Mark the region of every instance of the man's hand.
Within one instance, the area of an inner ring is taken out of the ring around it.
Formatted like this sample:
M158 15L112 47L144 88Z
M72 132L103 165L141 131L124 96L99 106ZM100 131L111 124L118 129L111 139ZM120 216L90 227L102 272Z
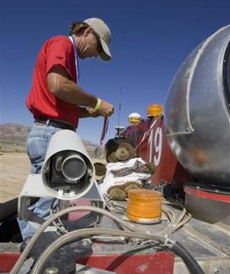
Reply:
M79 118L85 118L92 117L96 117L100 116L97 111L96 112L93 108L89 107L79 107Z
M95 108L88 107L84 108L80 108L80 116L81 118L88 117L92 117L107 116L111 116L114 111L113 105L105 101L101 100L101 104L98 110L93 109Z
M100 116L100 115L96 109L96 112L93 108L89 107L86 107L86 109L88 112L90 117L96 117Z
M114 109L113 105L106 101L102 100L101 99L101 104L98 110L97 109L97 113L101 116L103 116L107 117L112 115L114 111Z

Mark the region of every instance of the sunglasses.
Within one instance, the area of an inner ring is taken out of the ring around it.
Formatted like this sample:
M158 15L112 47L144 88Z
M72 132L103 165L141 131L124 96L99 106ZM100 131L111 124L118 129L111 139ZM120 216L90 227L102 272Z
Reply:
M97 50L99 54L103 52L103 49L101 45L100 39L97 33L96 33L92 31L92 32L94 35L97 41Z

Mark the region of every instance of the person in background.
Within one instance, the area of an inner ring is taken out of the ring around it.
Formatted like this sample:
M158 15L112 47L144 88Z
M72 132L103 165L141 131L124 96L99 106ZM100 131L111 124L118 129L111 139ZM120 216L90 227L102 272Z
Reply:
M109 44L111 40L111 33L109 28L104 21L98 18L91 18L81 22L73 22L71 28L69 36L61 35L55 36L47 40L42 47L38 55L34 70L32 86L31 90L26 101L27 106L34 118L34 122L28 135L27 142L27 150L31 163L31 173L36 174L40 173L51 137L58 131L64 129L77 130L79 118L104 116L107 117L113 114L114 108L112 104L94 95L80 87L78 83L79 73L79 67L78 58L84 59L94 57L100 57L106 61L111 60L111 53L109 48ZM37 217L44 220L48 218L52 201L50 198L41 198L28 209ZM18 220L22 236L24 242L31 238L35 232L38 226L35 222L27 222L23 220Z

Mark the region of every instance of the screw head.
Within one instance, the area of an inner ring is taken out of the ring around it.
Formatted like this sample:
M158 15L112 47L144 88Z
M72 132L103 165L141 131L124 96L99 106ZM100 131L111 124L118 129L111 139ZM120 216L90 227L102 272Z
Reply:
M45 270L44 274L58 274L59 272L58 268L54 267L50 267L46 269Z

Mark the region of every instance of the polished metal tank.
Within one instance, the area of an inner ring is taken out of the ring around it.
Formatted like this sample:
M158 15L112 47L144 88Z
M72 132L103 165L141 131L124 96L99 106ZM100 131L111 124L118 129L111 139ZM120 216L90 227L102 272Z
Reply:
M218 30L191 52L179 69L173 80L167 96L165 107L165 115L166 135L171 148L179 161L188 171L200 181L221 188L230 188L230 25L229 25Z

